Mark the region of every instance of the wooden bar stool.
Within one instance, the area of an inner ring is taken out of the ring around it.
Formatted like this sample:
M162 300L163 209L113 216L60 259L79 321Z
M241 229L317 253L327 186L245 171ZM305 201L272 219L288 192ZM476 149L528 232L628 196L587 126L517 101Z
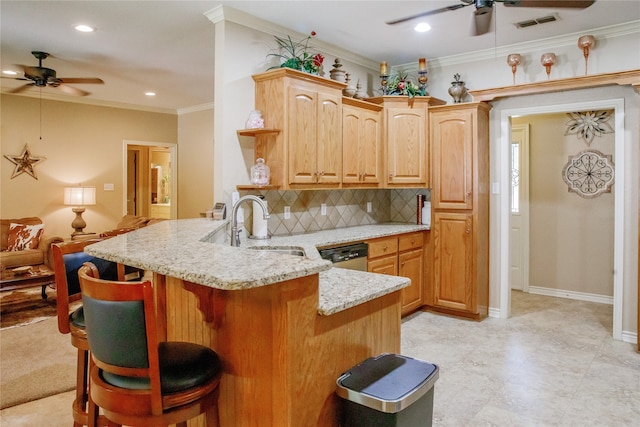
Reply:
M218 406L219 385L222 368L218 355L206 346L185 342L159 342L156 328L154 290L150 282L118 282L100 279L98 270L92 263L85 263L78 273L81 287L87 335L93 362L90 375L90 392L91 398L112 424L136 426L166 426L172 424L186 427L187 421L201 414L205 414L207 427L218 426ZM97 416L97 408L91 415Z
M89 355L89 345L87 340L82 305L71 310L71 304L80 300L81 296L77 272L84 262L91 261L97 265L104 277L110 277L116 279L123 279L125 275L125 266L94 257L83 252L86 246L105 239L92 239L81 241L74 241L66 243L60 243L52 245L52 249L55 277L55 285L57 296L56 304L57 308L58 330L64 334L71 334L71 344L77 348L76 396L72 406L74 427L89 425L88 411L91 404L88 391L89 385L88 376L90 360ZM106 425L106 419L100 419L100 425Z

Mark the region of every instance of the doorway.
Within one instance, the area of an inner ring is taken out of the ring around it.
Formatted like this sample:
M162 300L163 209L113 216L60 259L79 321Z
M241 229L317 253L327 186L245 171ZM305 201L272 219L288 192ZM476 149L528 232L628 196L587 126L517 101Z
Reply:
M176 144L135 141L124 141L124 167L123 186L126 190L123 195L124 201L125 214L167 219L177 218L177 197Z
M625 218L624 205L625 184L624 141L624 99L619 99L611 100L595 101L547 106L506 109L501 111L499 158L496 163L499 170L500 188L511 188L511 162L512 132L511 121L512 117L549 113L563 113L577 111L600 110L614 109L615 117L615 139L614 158L619 160L616 164L616 183L614 187L614 250L613 305L613 339L622 340L622 294L624 287L624 222ZM498 258L500 298L500 317L506 318L510 317L511 301L511 288L510 284L511 262L511 247L510 240L511 220L499 222L499 229L500 253L496 254ZM511 196L509 192L504 192L499 203L500 218L510 218L511 210Z

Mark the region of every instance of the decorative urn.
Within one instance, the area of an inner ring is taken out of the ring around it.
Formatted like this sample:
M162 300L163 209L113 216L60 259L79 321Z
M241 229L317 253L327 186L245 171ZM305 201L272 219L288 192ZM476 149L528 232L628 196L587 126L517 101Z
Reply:
M463 98L467 95L467 89L464 81L460 81L460 75L456 73L454 76L455 81L451 82L452 86L448 89L448 93L453 97L455 103L461 103Z

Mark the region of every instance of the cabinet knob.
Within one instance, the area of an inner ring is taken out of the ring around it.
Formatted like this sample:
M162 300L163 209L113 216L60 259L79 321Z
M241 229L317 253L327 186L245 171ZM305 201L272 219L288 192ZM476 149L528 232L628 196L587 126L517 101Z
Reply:
M466 234L470 234L471 232L470 228L466 228L465 231Z
M412 239L411 241L411 245L414 245L415 243L415 239Z
M393 174L389 174L389 180L392 180L394 175Z
M386 252L388 248L388 246L384 246L383 248L383 252Z

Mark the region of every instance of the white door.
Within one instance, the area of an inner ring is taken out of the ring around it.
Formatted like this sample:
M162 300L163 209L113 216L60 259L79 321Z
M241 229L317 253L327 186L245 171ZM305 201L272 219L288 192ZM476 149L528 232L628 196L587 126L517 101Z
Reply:
M529 272L529 211L528 206L529 170L529 124L512 125L511 150L511 204L510 227L510 288L527 292L529 284L528 278Z

